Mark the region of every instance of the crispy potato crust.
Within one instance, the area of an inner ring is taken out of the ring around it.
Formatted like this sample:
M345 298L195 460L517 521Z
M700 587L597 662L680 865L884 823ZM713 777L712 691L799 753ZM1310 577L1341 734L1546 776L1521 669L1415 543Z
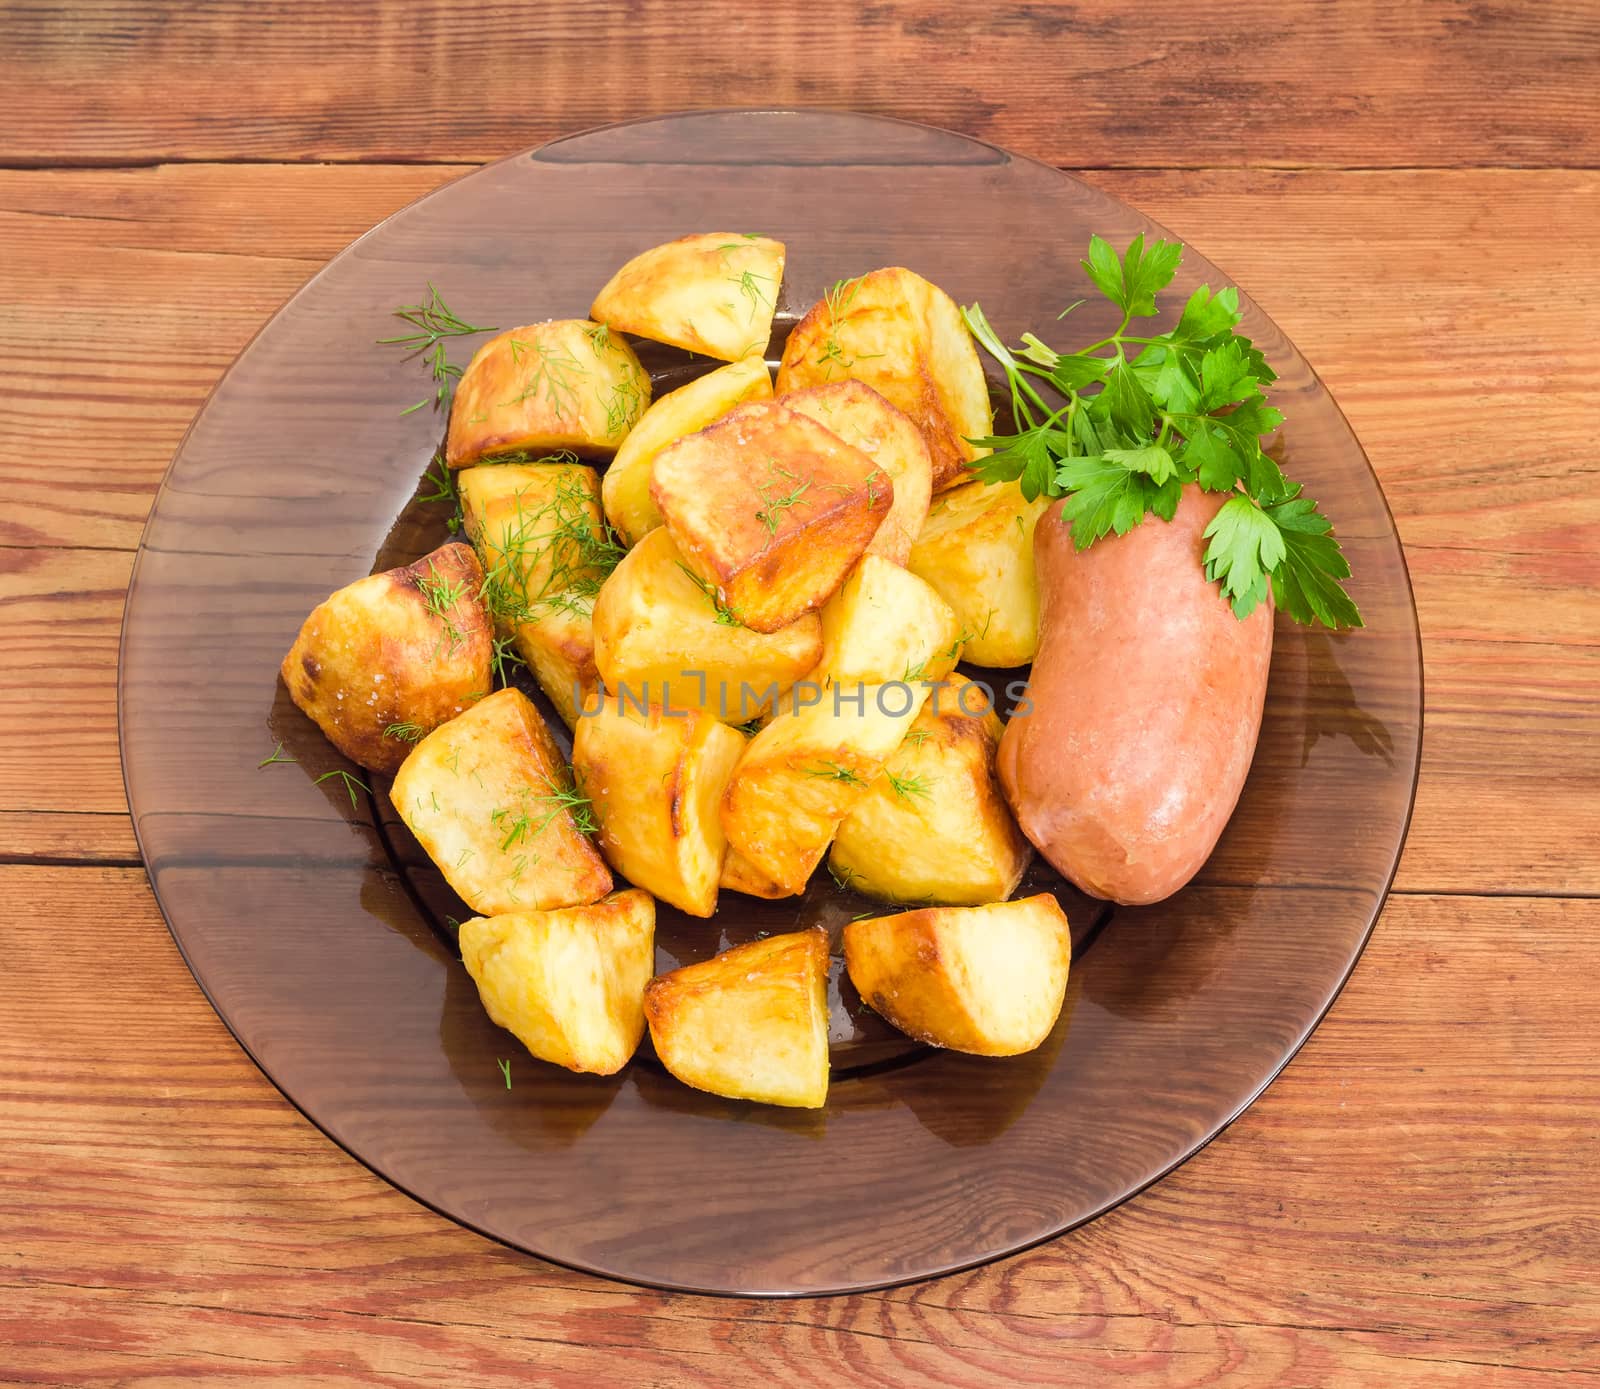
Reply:
M927 516L932 486L932 460L923 434L910 419L864 382L847 378L789 393L780 403L810 417L868 456L888 474L894 487L894 502L867 550L903 567Z
M469 547L451 542L409 566L371 575L337 591L311 612L282 663L280 672L291 697L343 754L369 770L392 774L407 757L415 741L456 715L489 690L493 629L478 596L484 574Z
M656 705L643 710L620 696L609 696L586 709L575 730L573 763L575 780L590 801L600 828L598 843L607 861L630 881L693 916L710 917L715 910L726 845L719 812L724 791L746 742L743 735L705 712L684 716L669 715Z
M686 236L641 252L618 270L592 303L591 317L626 332L729 362L763 354L770 340L772 322L781 287L786 253L783 243L765 237L736 233L706 233Z
M828 936L819 928L754 941L653 979L645 992L645 1011L656 1054L669 1072L689 1086L724 1096L792 1107L819 1108L826 1102L829 1074L827 988Z
M585 456L611 456L650 403L650 380L629 343L599 324L586 320L555 320L511 329L482 344L457 384L446 440L446 463L451 467L462 467L499 457L549 454L565 450Z
M461 924L459 940L462 958L491 1020L514 1034L534 1057L579 1072L606 1075L617 1073L634 1054L645 1030L643 996L654 966L655 903L647 892L634 889L617 892L591 905L475 918Z
M598 474L586 465L544 463L483 465L461 471L458 484L466 529L485 567L485 604L568 726L574 726L579 702L594 692L598 684L592 618L593 601L615 556L614 544L607 539L600 508Z
M668 447L656 456L650 492L684 561L743 625L760 632L776 632L821 606L870 543L894 502L893 485L884 469L813 420L773 401L743 405L715 424Z
M573 815L576 799L560 751L534 706L515 688L505 688L487 697L416 745L395 777L390 796L394 807L453 888L474 911L486 915L584 905L610 892L613 880L601 856Z
M752 631L722 612L685 565L665 528L650 533L623 559L597 596L594 612L595 660L608 689L679 711L708 708L722 721L739 724L756 716L814 666L822 651L821 620L813 613L774 633Z
M754 356L718 369L654 401L618 450L603 479L603 497L607 519L630 546L638 543L645 535L663 523L660 513L649 494L655 456L665 447L710 425L741 403L772 399L771 381L764 359Z
M1048 497L1026 502L1016 481L991 485L976 481L946 492L936 499L910 555L908 567L938 590L955 611L968 635L962 659L985 667L1010 668L1032 663L1039 644L1039 586L1035 569L1034 536L1037 523L1049 505Z
M1032 848L1010 814L993 767L1002 727L983 687L957 674L935 688L910 732L886 764L883 773L838 826L829 860L833 873L857 891L891 901L978 905L1003 900L1014 891L1032 855Z
M955 303L938 287L903 267L887 267L839 284L806 314L788 339L776 381L777 395L846 378L866 382L922 430L931 458L935 493L968 479L967 463L989 451L967 441L993 434L993 415L981 362Z
M1066 918L1053 895L1041 894L1024 899L974 907L936 907L848 923L843 936L846 970L865 1002L898 1029L930 1045L987 1056L1018 1055L1039 1046L1051 1032L1063 1006L1071 958L1071 935Z

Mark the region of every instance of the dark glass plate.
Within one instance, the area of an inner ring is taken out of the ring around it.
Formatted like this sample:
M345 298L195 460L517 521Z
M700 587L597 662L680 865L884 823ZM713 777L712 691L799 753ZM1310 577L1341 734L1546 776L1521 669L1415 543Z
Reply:
M376 795L353 808L340 782L313 779L344 764L282 692L275 670L307 611L333 588L431 549L444 536L442 507L416 500L440 423L399 409L423 392L419 371L376 342L431 278L467 321L507 325L585 313L594 290L639 249L694 230L760 230L789 244L776 342L835 278L902 263L985 310L1006 339L1047 324L1085 289L1076 263L1092 231L1116 241L1162 230L1126 206L1050 168L948 132L854 115L763 111L675 116L585 133L472 173L396 214L333 260L265 327L218 386L186 436L154 507L128 594L120 677L122 750L130 804L153 885L179 947L222 1018L284 1095L356 1158L434 1209L504 1242L573 1267L657 1286L747 1295L843 1292L931 1276L1013 1252L1104 1212L1193 1154L1256 1097L1310 1034L1354 965L1391 883L1413 800L1421 725L1419 633L1401 549L1380 488L1339 409L1289 341L1243 294L1244 328L1279 366L1283 459L1339 526L1368 630L1338 639L1279 621L1265 717L1252 773L1233 821L1197 882L1166 904L1108 912L1036 867L1032 883L1061 892L1079 947L1061 1023L1037 1053L1005 1062L934 1053L906 1044L863 1011L844 980L834 992L834 1083L825 1111L786 1111L721 1100L678 1085L646 1054L614 1079L581 1078L535 1062L485 1017L450 942L449 918L465 914ZM701 956L763 930L843 922L868 907L821 875L805 898L770 905L730 896L709 924L661 913L661 964ZM1166 302L1228 279L1191 251ZM683 359L665 350L648 359L666 383ZM299 764L257 767L279 739Z

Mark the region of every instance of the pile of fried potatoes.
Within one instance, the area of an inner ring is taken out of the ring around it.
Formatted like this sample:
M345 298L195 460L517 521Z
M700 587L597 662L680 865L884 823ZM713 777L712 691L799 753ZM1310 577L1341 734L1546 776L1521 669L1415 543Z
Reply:
M281 666L288 693L344 755L389 775L394 808L475 916L460 927L460 951L490 1016L540 1058L576 1071L611 1075L629 1061L648 1027L659 1061L684 1083L721 1095L788 1106L821 1107L828 1091L827 933L819 928L767 937L653 978L656 900L709 919L724 889L772 899L800 895L824 859L838 883L909 910L851 922L842 933L845 968L865 1002L896 1027L928 1044L999 1057L1036 1048L1054 1027L1064 999L1072 942L1053 895L1011 900L1032 852L1001 798L993 766L1002 726L985 687L956 673L957 661L1007 669L1031 662L1039 639L1032 527L1046 504L969 478L993 419L984 373L957 306L942 290L905 268L883 268L834 285L788 335L774 381L765 362L785 267L785 245L762 235L704 233L651 248L624 265L594 299L589 318L519 326L485 341L460 377L444 444L466 540L338 591L312 612ZM658 399L630 340L643 338L724 363ZM572 731L571 765L532 701L500 676L508 659L522 662Z

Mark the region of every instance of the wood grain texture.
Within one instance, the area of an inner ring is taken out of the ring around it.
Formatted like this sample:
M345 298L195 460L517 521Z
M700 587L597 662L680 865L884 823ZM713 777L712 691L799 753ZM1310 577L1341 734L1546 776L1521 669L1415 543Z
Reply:
M1600 968L1594 903L1397 897L1351 985L1302 1054L1266 1096L1205 1152L1132 1204L1042 1249L969 1274L881 1294L790 1303L732 1302L647 1293L537 1264L442 1222L354 1164L286 1106L227 1035L187 975L137 870L4 867L0 890L18 909L0 994L0 1069L7 1142L0 1150L0 1338L5 1382L98 1385L278 1375L299 1385L500 1384L536 1372L540 1382L752 1385L832 1382L951 1385L1093 1383L1120 1370L1162 1385L1359 1383L1528 1384L1600 1371L1591 1333L1600 1312L1592 1116L1600 1094L1586 1033L1587 1004L1563 984Z
M1 138L0 189L0 487L0 890L8 904L0 1031L0 1383L88 1386L267 1381L298 1385L1017 1383L1550 1385L1600 1380L1600 1237L1591 998L1600 922L1600 740L1595 729L1600 555L1587 405L1596 371L1600 14L1588 1L1323 5L1227 0L1191 5L887 3L756 12L726 3L553 6L351 4L0 0L7 115ZM1400 887L1480 896L1396 896L1336 1009L1265 1098L1185 1168L1093 1226L994 1267L889 1293L786 1305L653 1294L540 1265L451 1226L370 1176L294 1113L229 1039L171 945L133 855L115 747L115 641L132 550L167 460L211 384L270 313L330 255L389 212L477 162L598 122L714 102L833 104L942 123L1070 167L1160 219L1239 279L1307 354L1350 415L1394 507L1417 589L1429 685L1423 775Z
M0 7L15 82L27 92L28 116L0 133L0 162L31 165L203 159L480 160L618 118L712 105L829 106L904 117L963 130L1065 166L1591 164L1600 161L1592 94L1600 83L1600 15L1583 0L1551 0L1536 6L1456 0L1294 6L1293 23L1275 0L1147 7L1043 0L976 6L957 0L824 0L757 11L731 0L696 4L691 21L673 0L595 6L542 3L513 8L486 0L432 0L403 6L368 0L333 6L298 0L243 5L210 0L174 7L155 0L98 0L61 7L11 0Z

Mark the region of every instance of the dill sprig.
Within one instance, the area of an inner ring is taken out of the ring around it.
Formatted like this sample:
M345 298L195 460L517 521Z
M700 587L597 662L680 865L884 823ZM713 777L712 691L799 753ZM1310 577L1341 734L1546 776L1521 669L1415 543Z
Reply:
M531 844L562 814L569 816L574 827L581 833L593 836L600 828L593 814L592 801L569 780L547 779L545 792L537 793L530 787L521 788L518 793L520 804L512 807L498 807L490 811L490 822L501 836L500 851L505 854L518 845Z
M453 615L457 604L467 593L466 580L447 581L430 562L428 574L417 578L416 587L423 597L426 610L442 624L442 632L434 653L436 659L445 642L449 642L449 654L453 655L458 647L465 639L465 635L456 623Z
M279 763L297 763L298 759L283 753L283 743L278 740L273 751L269 756L258 763L258 769Z
M775 497L769 494L769 489L779 485L774 481L758 484L756 489L764 504L755 514L757 520L763 524L770 535L776 533L782 512L797 505L811 486L813 480L809 478L801 480L797 474L785 468L773 456L768 463L769 478L781 477L796 484L788 494Z
M419 725L413 722L395 722L386 726L383 731L383 736L410 743L414 743L421 740L426 731Z
M520 393L500 405L511 406L541 394L548 400L558 419L565 419L567 410L578 413L577 378L587 377L589 373L576 356L564 346L536 341L526 342L512 337L508 342L514 365L521 365L524 355L530 355L534 360L530 373L524 380Z
M512 674L517 668L528 669L527 662L515 648L515 635L495 636L492 646L491 655L491 665L494 678L503 686L511 683Z
M854 870L847 868L839 868L829 859L828 870L836 885L843 890L854 890L853 885L855 880L858 876Z
M824 300L828 315L828 330L813 365L824 367L824 380L831 380L835 368L846 374L859 361L883 357L883 353L860 353L847 359L837 335L840 320L848 315L864 277L837 280L825 293Z
M852 786L863 787L867 785L866 780L855 770L830 761L821 763L818 767L803 769L806 775L840 782Z
M335 769L317 777L314 784L320 784L334 778L340 779L349 796L350 802L353 810L358 807L356 789L371 794L371 790L358 778L343 769Z
M898 797L908 801L914 798L927 800L931 797L931 781L926 775L914 774L902 777L889 772L887 779L892 792Z
M715 621L720 625L737 626L743 625L738 615L737 609L724 603L719 596L715 588L680 560L678 566L713 604L716 615Z
M410 325L410 331L396 336L377 339L379 345L399 345L408 358L420 356L428 366L435 386L432 402L436 412L448 413L456 383L463 370L448 361L447 344L449 339L497 331L493 328L469 324L458 317L443 300L435 286L429 281L427 295L421 303L402 306L393 311L395 317ZM400 412L403 416L410 414L429 404L430 397L425 397Z
M451 533L458 532L463 523L461 500L454 470L450 469L441 450L436 450L419 488L417 500L423 503L448 502L453 509L447 523ZM431 484L433 490L424 494L420 487Z
M580 473L561 474L550 496L536 503L528 498L527 489L517 491L513 510L497 537L481 534L475 537L486 570L479 597L502 630L533 622L554 611L588 616L601 586L627 551L598 508ZM503 675L500 659L507 649L497 643L496 672Z

